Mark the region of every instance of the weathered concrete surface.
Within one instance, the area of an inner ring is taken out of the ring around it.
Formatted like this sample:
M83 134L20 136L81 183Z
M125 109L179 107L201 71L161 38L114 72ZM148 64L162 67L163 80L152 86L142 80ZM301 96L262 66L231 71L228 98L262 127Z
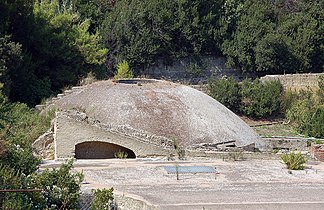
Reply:
M76 109L86 113L86 115L95 119L102 123L117 126L125 125L136 130L142 130L155 135L177 140L179 144L186 148L196 144L207 143L211 144L234 141L236 146L241 147L255 143L256 147L262 150L266 149L264 143L255 132L238 117L224 106L212 98L205 94L190 87L169 82L154 80L149 80L149 83L143 82L139 82L142 84L131 84L115 83L111 81L100 81L73 91L73 92L54 101L47 109L54 108L65 110Z
M202 160L192 159L189 161L179 161L181 162L142 160L113 160L93 161L79 160L75 162L75 170L82 171L85 175L85 181L82 187L82 191L89 191L93 188L107 188L114 187L115 194L125 197L123 209L132 210L142 210L147 202L147 209L166 209L170 210L187 209L191 210L214 209L295 209L324 209L324 163L318 162L310 162L304 171L294 171L290 175L283 164L276 160L257 160L229 162L218 160ZM167 174L163 167L168 165L172 166L177 165L203 165L216 167L217 174L210 173L188 174L179 174L180 180L176 180L176 174ZM133 203L131 206L125 206L127 202ZM41 167L49 167L52 165L48 164ZM127 196L131 199L127 201Z

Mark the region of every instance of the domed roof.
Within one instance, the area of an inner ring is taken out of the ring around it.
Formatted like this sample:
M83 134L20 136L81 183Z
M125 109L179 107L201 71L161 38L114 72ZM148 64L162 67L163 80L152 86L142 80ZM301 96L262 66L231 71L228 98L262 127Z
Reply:
M211 144L234 141L236 146L246 146L255 143L257 148L262 148L263 145L258 136L252 129L237 116L224 106L209 96L188 86L177 84L171 82L156 80L127 80L116 82L109 80L105 81L99 81L75 90L71 93L55 101L53 105L61 110L78 109L83 111L89 116L101 122L118 126L125 125L135 129L142 130L155 135L176 139L182 146L187 147L204 143Z

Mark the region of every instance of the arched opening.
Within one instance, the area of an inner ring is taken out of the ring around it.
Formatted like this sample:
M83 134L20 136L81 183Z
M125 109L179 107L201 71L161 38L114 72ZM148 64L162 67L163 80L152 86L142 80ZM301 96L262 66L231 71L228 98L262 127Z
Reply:
M136 157L135 153L131 150L122 146L110 143L105 142L93 141L89 141L91 142L86 142L80 143L75 146L75 158L78 159L105 159L116 158L114 154L127 154L127 158L136 158Z

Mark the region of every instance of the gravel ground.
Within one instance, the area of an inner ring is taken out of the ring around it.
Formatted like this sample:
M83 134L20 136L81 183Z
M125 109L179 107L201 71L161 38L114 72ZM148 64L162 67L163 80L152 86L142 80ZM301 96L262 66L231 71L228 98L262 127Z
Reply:
M194 160L177 162L156 160L80 160L75 163L75 170L83 171L85 175L85 179L82 189L85 191L95 188L114 187L116 193L133 195L152 204L159 206L160 209L275 209L324 209L324 163L314 161L309 163L305 170L288 172L284 165L278 160L256 160L240 161L204 160ZM211 166L216 168L216 173L179 174L180 180L177 180L175 174L168 174L163 167L168 165L193 166ZM51 163L42 165L50 167Z

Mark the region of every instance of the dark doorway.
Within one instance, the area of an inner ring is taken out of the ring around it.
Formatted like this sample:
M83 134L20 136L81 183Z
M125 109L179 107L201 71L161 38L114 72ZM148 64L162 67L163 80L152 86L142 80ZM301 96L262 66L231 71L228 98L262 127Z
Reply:
M131 150L127 148L115 144L109 143L96 141L92 141L90 142L86 142L80 143L75 146L75 158L78 159L106 159L115 158L115 154L121 152L125 154L127 153L127 158L136 158L136 157L135 153Z

